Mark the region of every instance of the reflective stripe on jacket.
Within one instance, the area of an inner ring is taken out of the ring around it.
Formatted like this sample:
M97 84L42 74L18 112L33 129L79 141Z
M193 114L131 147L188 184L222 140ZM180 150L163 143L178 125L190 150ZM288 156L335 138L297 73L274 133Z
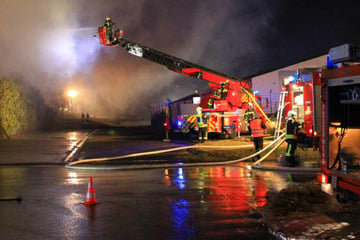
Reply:
M285 139L297 139L297 133L301 124L298 122L294 120L288 120L286 124L286 132Z
M203 128L208 127L208 123L207 125L208 120L205 116L204 118L204 114L196 114L197 124L199 128Z
M251 121L250 124L251 133L252 137L263 137L265 135L265 131L263 130L267 127L266 126L262 121L261 119L255 119Z

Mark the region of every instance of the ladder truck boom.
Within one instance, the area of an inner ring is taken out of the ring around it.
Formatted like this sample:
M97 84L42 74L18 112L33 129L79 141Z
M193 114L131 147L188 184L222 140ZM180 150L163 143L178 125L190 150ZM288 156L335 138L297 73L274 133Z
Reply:
M252 91L251 81L236 78L187 61L170 55L123 38L123 31L114 29L116 24L109 19L111 18L106 18L105 24L98 28L99 39L101 45L110 46L117 46L121 47L131 54L162 65L173 71L188 77L192 77L205 80L213 91L213 95L209 96L201 102L199 106L203 108L204 112L215 113L224 115L236 112L239 112L239 109L245 110L247 107L247 103L252 102L257 106L257 110L269 121L253 94ZM234 121L232 118L228 121Z
M101 45L110 46L119 46L126 50L130 54L146 59L164 66L171 70L189 77L193 77L201 79L208 81L213 84L220 86L221 82L229 80L230 84L230 89L234 90L238 90L238 86L239 87L251 90L251 85L250 80L241 80L235 77L224 74L199 65L190 62L153 49L134 42L129 40L122 37L122 31L117 30L113 33L109 33L109 27L105 25L98 28L99 37ZM111 24L115 24L112 21Z
M240 83L240 86L250 89L250 81L244 80L240 80L234 77L220 73L193 63L184 60L167 54L145 46L139 44L124 38L122 38L117 41L114 44L119 46L125 49L129 53L134 55L151 61L162 65L167 67L168 69L184 75L186 76L193 77L209 81L209 82L219 86L221 82L228 80Z

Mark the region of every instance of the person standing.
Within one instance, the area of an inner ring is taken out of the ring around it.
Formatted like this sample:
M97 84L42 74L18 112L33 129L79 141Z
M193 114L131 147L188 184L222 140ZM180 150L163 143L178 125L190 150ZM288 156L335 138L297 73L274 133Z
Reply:
M295 151L297 147L297 135L299 131L301 128L301 124L297 121L296 120L296 112L292 110L290 110L287 115L286 130L285 141L288 143L285 155L285 161L290 165L288 166L292 167L296 166L295 156Z
M116 24L115 23L111 21L110 17L106 17L106 19L104 25L106 28L106 32L107 38L111 43L113 40L113 29L116 28Z
M249 102L247 105L247 110L245 112L244 117L245 123L247 127L250 134L251 134L250 122L255 118L255 112L254 108L253 103Z
M208 116L204 114L203 115L202 109L201 107L197 107L196 110L197 114L196 115L198 131L198 138L199 142L203 142L208 140Z
M90 124L90 117L89 113L86 113L86 124Z
M81 124L84 124L85 122L85 114L83 113L81 113Z
M255 118L250 121L250 125L252 140L254 144L255 150L256 153L262 149L263 149L263 138L265 134L266 125L264 121L260 118L260 114L258 113L256 113ZM260 154L258 154L253 161L261 159L260 158Z

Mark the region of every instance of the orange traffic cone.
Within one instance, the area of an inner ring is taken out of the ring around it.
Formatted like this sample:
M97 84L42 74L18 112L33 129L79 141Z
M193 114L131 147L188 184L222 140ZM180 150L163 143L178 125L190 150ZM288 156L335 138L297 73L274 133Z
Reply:
M94 187L93 186L93 181L92 177L90 177L88 185L86 199L84 203L84 204L89 205L93 205L99 203L96 200Z

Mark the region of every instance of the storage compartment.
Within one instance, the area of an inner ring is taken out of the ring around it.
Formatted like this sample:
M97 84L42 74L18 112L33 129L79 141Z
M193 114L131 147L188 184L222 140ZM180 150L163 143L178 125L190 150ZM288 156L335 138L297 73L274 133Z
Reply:
M360 121L359 117L360 111L360 97L359 93L360 89L360 80L357 75L356 77L346 78L332 79L328 81L327 94L328 126L328 169L338 170L359 177L360 165Z
M338 127L347 128L360 128L360 121L358 116L360 113L360 84L355 84L343 85L343 86L335 84L329 86L327 99L328 105L328 120L330 124L334 124ZM354 80L349 79L348 82L354 82Z

